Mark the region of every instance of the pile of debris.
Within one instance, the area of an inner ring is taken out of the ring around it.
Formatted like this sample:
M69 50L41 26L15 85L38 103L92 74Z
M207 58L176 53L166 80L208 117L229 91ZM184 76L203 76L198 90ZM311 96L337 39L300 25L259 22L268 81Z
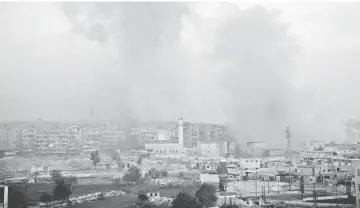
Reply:
M100 192L99 192L88 194L77 197L71 197L69 200L72 205L76 204L80 204L86 202L98 200L102 200L119 196L124 196L125 194L125 192L121 191L111 191L106 193ZM37 206L32 206L31 208L51 207L59 207L57 208L63 207L67 207L67 201L61 200L62 201L43 202L39 202Z

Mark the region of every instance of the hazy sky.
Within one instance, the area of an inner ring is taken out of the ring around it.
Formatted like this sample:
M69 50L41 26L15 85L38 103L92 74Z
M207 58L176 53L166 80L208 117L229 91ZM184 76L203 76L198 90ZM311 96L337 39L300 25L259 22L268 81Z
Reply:
M236 134L245 140L271 140L282 144L285 127L289 124L297 141L314 139L331 140L344 139L344 119L360 117L360 84L358 80L360 76L359 62L360 52L360 3L279 4L253 5L208 2L195 4L183 3L131 3L83 3L79 4L41 3L0 3L0 120L33 119L40 117L46 120L74 121L89 118L89 111L93 109L95 120L134 118L140 120L174 120L181 111L186 120L219 123L229 122Z

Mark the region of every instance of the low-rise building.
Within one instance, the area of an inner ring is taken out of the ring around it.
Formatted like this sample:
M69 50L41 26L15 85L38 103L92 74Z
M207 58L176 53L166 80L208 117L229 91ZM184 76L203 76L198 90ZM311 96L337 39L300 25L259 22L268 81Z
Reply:
M239 160L240 166L244 169L249 169L254 170L252 169L260 168L261 166L261 160L258 158L243 158Z

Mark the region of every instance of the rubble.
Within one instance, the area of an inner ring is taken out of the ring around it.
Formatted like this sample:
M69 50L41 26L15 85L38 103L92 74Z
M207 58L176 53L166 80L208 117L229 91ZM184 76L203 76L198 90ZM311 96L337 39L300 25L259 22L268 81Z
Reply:
M115 197L120 196L124 196L125 194L125 192L121 191L111 191L109 192L104 193L102 192L98 192L84 195L77 197L72 197L69 199L72 205L75 204L80 204L85 202L98 200L100 195L103 195L103 199L106 199ZM60 200L62 201L43 202L39 202L37 206L33 206L29 208L32 208L51 207L65 207L68 205L67 204L66 200Z

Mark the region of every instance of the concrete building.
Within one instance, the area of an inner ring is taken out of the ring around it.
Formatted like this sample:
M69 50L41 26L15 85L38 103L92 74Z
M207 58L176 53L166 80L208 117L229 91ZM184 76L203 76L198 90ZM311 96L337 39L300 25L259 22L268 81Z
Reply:
M15 149L16 147L16 141L15 136L14 129L12 129L8 126L6 125L0 124L0 147L3 149Z
M220 156L224 157L227 156L234 156L235 152L235 143L233 142L232 142L223 141L219 142L219 152Z
M220 143L216 142L198 142L197 148L197 152L198 156L209 157L219 157L220 155Z
M354 160L353 161L354 172L355 178L354 176L355 188L356 204L356 208L360 208L360 160L358 159Z
M119 142L125 140L125 135L124 131L118 130L103 130L99 132L99 148L102 150L118 149L119 147Z
M86 155L90 155L91 152L99 149L100 137L100 133L98 128L90 126L86 126L81 129L81 137L80 142L82 153L82 154Z
M243 158L239 160L239 162L242 168L244 169L248 169L253 170L253 169L260 168L261 166L261 160L258 158Z

